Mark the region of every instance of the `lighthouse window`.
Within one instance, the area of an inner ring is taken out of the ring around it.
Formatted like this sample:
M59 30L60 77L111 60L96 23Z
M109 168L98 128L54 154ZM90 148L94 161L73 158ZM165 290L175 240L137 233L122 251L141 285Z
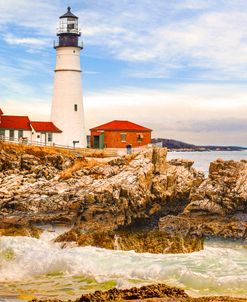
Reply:
M76 20L72 18L68 18L67 24L67 28L68 32L74 32L76 25L75 27L76 23Z
M76 103L74 106L74 111L78 111L78 105Z
M69 31L74 29L74 24L68 24L68 29Z

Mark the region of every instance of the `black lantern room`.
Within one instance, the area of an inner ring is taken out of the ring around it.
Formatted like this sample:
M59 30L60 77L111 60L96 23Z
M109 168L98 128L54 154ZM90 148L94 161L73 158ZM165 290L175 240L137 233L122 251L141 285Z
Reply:
M57 35L59 38L59 42L57 46L55 47L64 47L68 46L77 47L83 48L79 45L78 41L81 34L78 25L78 17L73 14L70 7L68 7L68 9L66 13L60 17L59 27Z

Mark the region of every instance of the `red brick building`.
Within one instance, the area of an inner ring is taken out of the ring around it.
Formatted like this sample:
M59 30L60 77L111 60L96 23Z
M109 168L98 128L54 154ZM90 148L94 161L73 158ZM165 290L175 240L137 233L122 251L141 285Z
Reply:
M128 121L122 121L116 120L90 129L91 133L91 147L96 149L111 148L125 148L129 145L134 148L147 145L151 143L151 129L144 127Z

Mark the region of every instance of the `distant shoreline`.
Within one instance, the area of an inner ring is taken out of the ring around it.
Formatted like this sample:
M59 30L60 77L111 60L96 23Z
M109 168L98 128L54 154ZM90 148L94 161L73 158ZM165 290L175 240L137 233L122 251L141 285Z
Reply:
M247 148L233 149L205 149L201 150L195 149L185 149L179 148L181 149L168 149L168 152L223 152L221 151L230 152L242 152L247 150Z
M168 148L169 151L187 152L196 152L215 151L230 151L228 152L235 151L242 151L247 150L247 147L237 146L224 146L200 145L200 146L172 139L156 138L152 139L152 145L156 145L159 147L163 147Z

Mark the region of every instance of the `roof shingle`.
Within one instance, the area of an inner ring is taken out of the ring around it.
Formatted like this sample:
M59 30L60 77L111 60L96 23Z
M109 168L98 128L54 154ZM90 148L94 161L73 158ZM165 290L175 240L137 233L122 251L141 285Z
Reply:
M28 117L29 116L14 116L2 115L1 117L1 121L0 128L5 129L15 129L26 130L30 130L31 132L30 121Z
M58 128L51 122L32 121L31 120L31 125L36 132L46 132L61 133L62 131Z
M117 130L126 131L152 131L152 129L147 128L134 123L128 121L114 120L114 121L98 126L91 129L89 129L94 131L101 130L105 130L119 131Z

